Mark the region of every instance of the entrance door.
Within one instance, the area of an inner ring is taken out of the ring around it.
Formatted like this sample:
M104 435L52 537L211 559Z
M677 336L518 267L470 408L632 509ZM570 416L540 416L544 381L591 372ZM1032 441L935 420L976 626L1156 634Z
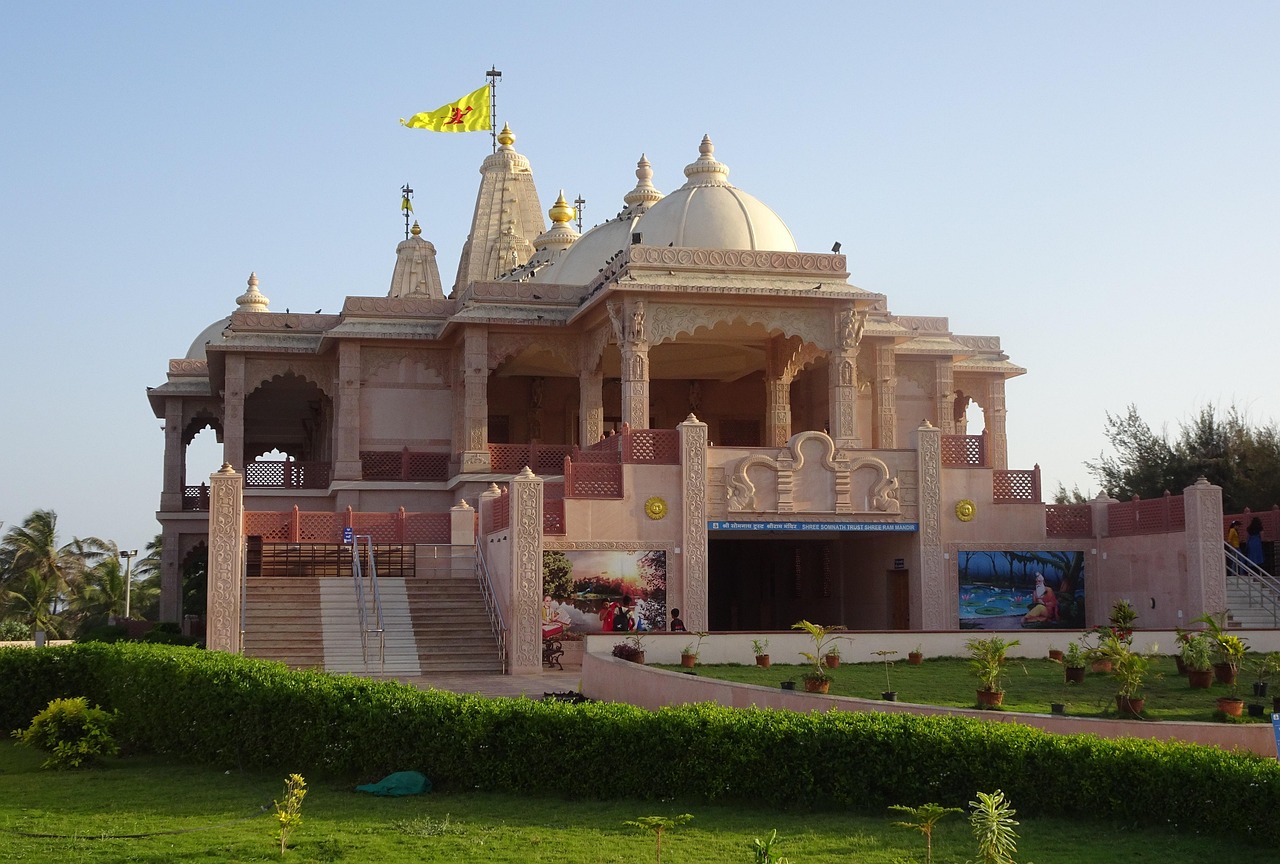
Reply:
M904 569L887 571L888 585L888 594L890 599L891 621L891 629L898 630L910 630L910 612L909 571Z

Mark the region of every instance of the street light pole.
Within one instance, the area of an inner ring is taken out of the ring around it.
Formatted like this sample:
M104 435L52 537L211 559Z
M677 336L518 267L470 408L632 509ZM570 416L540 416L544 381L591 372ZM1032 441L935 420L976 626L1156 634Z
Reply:
M130 617L131 595L131 567L132 559L138 555L138 550L124 551L119 551L119 557L125 560L126 568L125 575L126 591L125 620L127 621Z

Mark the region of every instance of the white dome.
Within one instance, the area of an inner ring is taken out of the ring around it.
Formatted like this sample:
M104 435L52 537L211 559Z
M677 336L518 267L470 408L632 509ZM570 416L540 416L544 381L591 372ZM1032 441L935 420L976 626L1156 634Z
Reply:
M679 189L652 205L634 229L642 234L642 243L647 246L672 246L696 248L798 252L791 230L770 208L751 195L730 185L727 179L729 168L713 159L714 148L708 136L703 136L699 159L685 168L687 182Z
M196 337L185 355L185 359L207 360L205 347L210 341L222 342L222 334L225 329L230 326L231 319L229 315L209 325Z

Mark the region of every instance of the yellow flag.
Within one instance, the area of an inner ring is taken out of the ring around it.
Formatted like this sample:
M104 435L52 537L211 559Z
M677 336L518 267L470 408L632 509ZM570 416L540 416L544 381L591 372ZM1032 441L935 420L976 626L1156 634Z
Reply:
M402 211L409 212L413 212L412 205L410 200L406 195L402 199L402 203L401 207Z
M482 132L491 130L490 111L490 85L487 84L456 101L443 106L433 111L419 113L406 120L402 118L399 123L410 128L419 128L440 132Z

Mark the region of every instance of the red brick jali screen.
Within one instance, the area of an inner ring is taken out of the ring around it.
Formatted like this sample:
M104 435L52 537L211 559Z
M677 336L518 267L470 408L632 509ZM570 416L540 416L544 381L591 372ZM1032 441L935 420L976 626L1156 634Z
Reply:
M675 430L663 430L646 429L642 430L625 430L622 435L621 461L628 464L653 464L678 465L680 456L679 443L679 432Z
M1039 465L1030 470L994 470L993 475L993 503L1041 503L1041 479Z
M565 484L565 498L614 499L623 497L622 464L586 463L575 463L570 459L566 459L564 464Z
M518 473L527 465L536 474L542 475L559 473L564 459L572 450L571 445L554 445L532 444L525 445L489 444L491 470L496 473Z
M986 448L986 435L941 435L941 460L943 467L987 467Z
M411 451L406 448L399 451L362 451L360 455L362 466L362 479L367 480L415 481L444 481L449 479L449 457L448 453Z
M1046 535L1050 537L1063 538L1088 538L1093 536L1092 506L1086 504L1049 504L1045 508Z
M451 517L449 513L408 513L403 510L391 513L331 512L302 512L295 507L291 512L246 511L244 515L244 534L250 537L260 537L263 542L306 543L342 543L345 528L350 527L356 536L372 536L374 543L395 544L449 544L451 537Z
M1184 500L1182 496L1176 496L1166 493L1162 498L1113 503L1107 507L1108 535L1120 536L1180 532L1185 530Z

